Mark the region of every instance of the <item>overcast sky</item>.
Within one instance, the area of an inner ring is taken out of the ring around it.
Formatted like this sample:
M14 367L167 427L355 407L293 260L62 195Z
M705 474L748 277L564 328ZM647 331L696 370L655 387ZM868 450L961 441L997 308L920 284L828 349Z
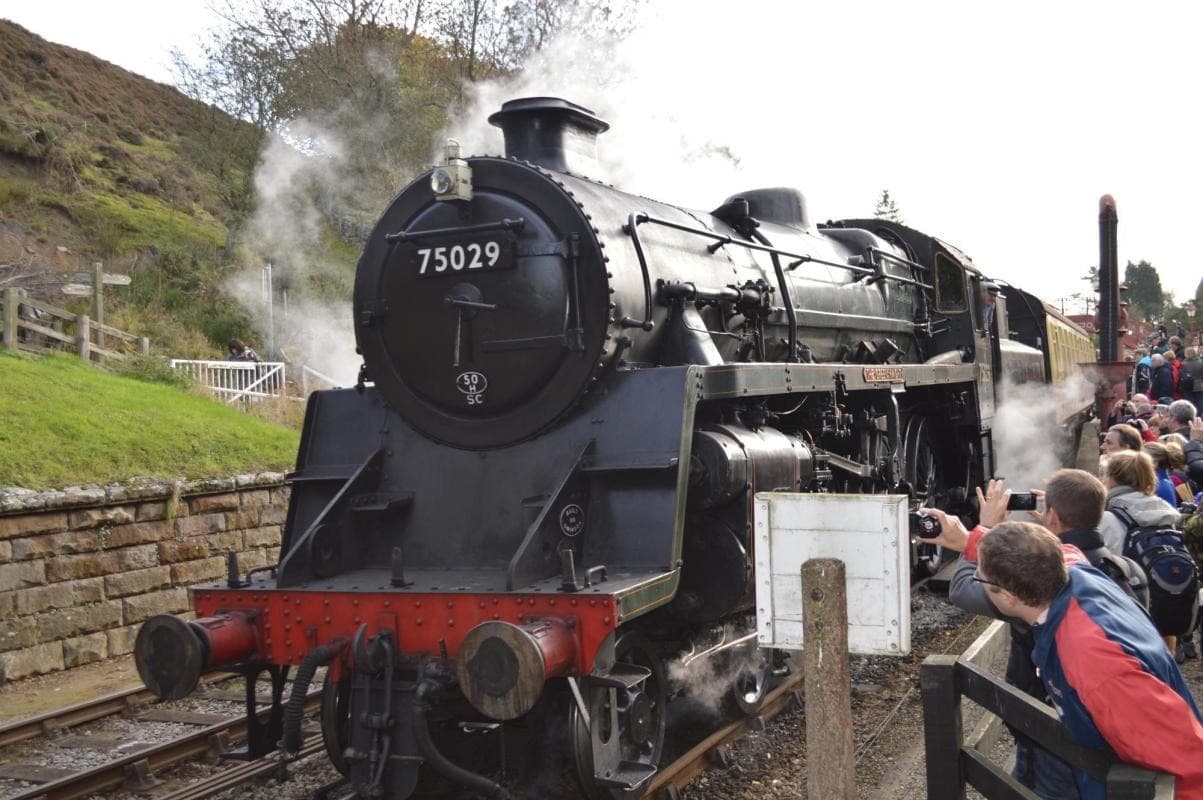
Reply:
M1203 174L1201 155L1199 33L1203 4L1011 0L1007 3L943 2L805 2L652 0L653 10L630 40L603 53L554 58L521 91L560 94L592 107L615 126L599 143L608 162L624 165L611 179L642 194L705 210L739 190L766 185L793 185L805 192L816 219L868 216L882 190L888 188L909 224L957 244L988 274L1026 287L1052 301L1089 288L1080 278L1097 260L1098 196L1111 192L1118 203L1120 262L1148 259L1180 302L1193 294L1203 274L1197 243ZM0 0L0 13L45 38L85 50L155 80L171 82L169 50L190 48L215 20L202 0L112 0L108 2ZM705 154L733 152L738 164ZM470 142L474 132L451 131Z

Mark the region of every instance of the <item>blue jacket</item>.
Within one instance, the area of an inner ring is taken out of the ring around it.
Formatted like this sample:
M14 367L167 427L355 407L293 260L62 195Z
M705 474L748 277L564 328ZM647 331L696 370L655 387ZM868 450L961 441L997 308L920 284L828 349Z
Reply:
M1149 392L1151 401L1158 404L1165 398L1173 398L1177 387L1172 366L1167 362L1158 367L1152 369L1152 382Z
M1155 471L1156 481L1156 489L1155 494L1173 508L1176 508L1179 502L1174 485L1170 477L1168 469Z
M1044 621L1034 626L1035 644L1032 656L1054 706L1075 742L1087 747L1112 750L1121 760L1176 775L1178 800L1203 800L1203 720L1173 658L1149 618L1103 573L1079 562L1069 566L1069 580L1052 602ZM1077 774L1082 800L1105 800L1105 786L1081 772Z

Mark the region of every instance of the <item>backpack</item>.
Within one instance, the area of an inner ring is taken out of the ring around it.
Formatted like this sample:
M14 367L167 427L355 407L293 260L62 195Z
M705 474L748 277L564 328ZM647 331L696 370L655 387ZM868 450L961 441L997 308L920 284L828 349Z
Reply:
M1144 570L1147 576L1150 602L1149 611L1155 625L1162 636L1176 636L1186 634L1194 629L1197 615L1199 582L1197 566L1185 542L1182 532L1170 526L1139 526L1126 509L1117 508L1109 510L1128 528L1124 546L1124 555L1136 561Z
M1151 600L1146 573L1139 563L1132 558L1115 554L1105 547L1099 547L1084 552L1090 564L1101 571L1117 583L1124 592L1148 612Z
M1151 387L1152 379L1152 369L1150 364L1138 362L1134 372L1133 393L1147 393Z
M1179 390L1185 394L1192 394L1198 392L1203 392L1203 363L1198 359L1193 359L1184 362L1180 375Z

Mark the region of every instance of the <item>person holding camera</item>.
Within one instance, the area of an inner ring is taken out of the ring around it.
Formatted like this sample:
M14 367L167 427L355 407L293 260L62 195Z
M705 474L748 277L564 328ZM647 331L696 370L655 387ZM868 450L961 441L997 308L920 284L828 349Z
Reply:
M992 601L984 585L973 578L978 567L976 544L990 528L1007 520L1009 510L1018 506L1029 509L1031 516L1065 542L1083 551L1090 563L1108 574L1132 601L1146 608L1149 603L1146 576L1138 564L1107 549L1098 528L1103 516L1106 491L1099 479L1082 470L1065 469L1052 473L1044 490L1018 495L1004 488L1003 480L990 481L985 491L977 489L981 524L969 533L958 520L936 509L923 509L919 512L939 519L939 535L923 541L938 544L962 553L949 589L949 600L964 610L1009 621L1011 629L1011 646L1006 671L1007 682L1042 702L1047 702L1046 691L1032 661L1035 638L1031 626L1022 619L1004 614ZM1073 768L1016 730L1012 731L1017 745L1013 777L1045 800L1079 797ZM1037 507L1044 500L1044 512Z
M992 606L1002 615L1021 620L1033 630L1032 660L1055 710L1075 743L1102 752L1112 752L1123 761L1175 776L1175 796L1184 800L1203 800L1203 721L1190 690L1148 616L1109 579L1089 565L1079 551L1037 524L1008 521L969 542L977 557L973 581L983 587ZM1074 770L1079 795L1084 800L1103 800L1108 796L1106 786L1082 770Z

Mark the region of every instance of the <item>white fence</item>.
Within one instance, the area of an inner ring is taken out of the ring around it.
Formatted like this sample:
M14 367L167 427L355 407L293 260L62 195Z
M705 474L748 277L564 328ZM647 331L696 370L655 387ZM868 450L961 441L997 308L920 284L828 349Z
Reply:
M286 397L285 364L281 362L214 361L171 359L171 367L189 375L194 382L207 386L212 391L225 399L228 404L240 399L255 400L270 397Z

